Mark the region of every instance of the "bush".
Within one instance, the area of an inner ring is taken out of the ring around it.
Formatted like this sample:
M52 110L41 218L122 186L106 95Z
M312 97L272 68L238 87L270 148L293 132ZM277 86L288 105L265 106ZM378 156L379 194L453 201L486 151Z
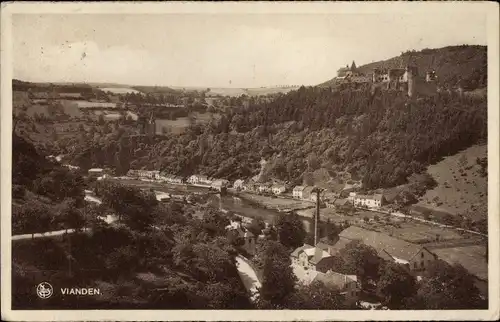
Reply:
M24 198L26 191L25 187L21 185L13 185L12 188L12 198L19 199L20 199Z

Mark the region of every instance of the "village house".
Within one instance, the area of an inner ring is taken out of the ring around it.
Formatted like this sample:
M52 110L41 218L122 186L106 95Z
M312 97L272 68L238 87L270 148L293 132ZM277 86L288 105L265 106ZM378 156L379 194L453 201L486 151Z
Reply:
M72 171L75 171L80 169L80 167L71 165L69 164L63 164L64 167L66 167Z
M309 200L310 200L314 202L318 201L317 200L317 196L318 197L316 192L311 192ZM326 192L325 190L324 190L320 192L320 201L321 201L325 200Z
M212 183L211 179L210 181L206 175L202 175L196 174L195 175L191 175L188 179L187 182L191 184L209 185Z
M331 253L337 252L351 241L356 240L360 240L365 244L374 248L380 257L408 267L410 270L418 273L426 270L433 261L437 259L436 255L429 251L426 247L401 240L379 232L367 230L356 226L351 226L339 233L339 239L335 245L330 249Z
M321 282L326 286L338 288L345 301L352 303L356 302L359 297L360 288L357 279L357 275L346 275L335 272L332 270L335 259L336 258L321 248L305 244L301 247L297 248L291 255L293 272L301 284L308 285L317 281Z
M271 191L271 188L269 184L260 184L258 187L258 191L259 193L263 193Z
M375 194L371 196L367 195L359 195L354 192L350 192L349 195L348 200L353 203L354 206L357 207L375 208L379 208L383 205L385 200L383 195L381 194Z
M189 176L189 178L187 180L188 183L191 184L198 184L199 182L199 175L194 174L194 175Z
M91 177L99 177L103 175L104 174L104 170L100 168L93 168L88 170L88 175Z
M355 62L353 61L351 66L350 68L348 64L345 68L340 68L337 72L337 79L345 79L354 76L358 76L359 74Z
M199 184L206 185L210 185L212 182L213 181L209 179L208 176L204 175L200 175L199 178Z
M325 273L312 270L305 270L300 267L294 266L293 271L297 278L299 283L303 285L309 285L315 282L321 282L324 286L335 288L340 291L340 295L341 295L346 304L352 304L357 302L359 298L361 290L360 285L358 282L356 275L347 275L331 271Z
M313 194L317 194L312 191L314 191L314 187L312 186L306 186L302 191L302 199L305 200L312 200L311 197Z
M160 171L156 170L141 170L143 169L135 170L132 169L127 172L127 176L130 177L144 179L158 180L160 177Z
M329 271L326 273L317 272L315 280L314 278L313 281L321 281L324 285L333 287L339 290L341 295L347 303L356 303L359 297L361 290L356 275L347 275L339 273L333 271Z
M252 233L242 225L242 223L238 221L231 221L229 225L225 227L228 232L228 234L236 234L236 236L243 239L244 241L243 248L247 252L252 255L254 255L256 250L256 238L253 233Z
M483 297L488 297L488 263L486 259L487 253L486 247L476 245L470 246L435 249L433 251L438 257L440 259L451 265L458 264L462 265L473 277L475 285L478 289Z
M371 196L359 195L354 198L354 205L357 206L365 206L369 208L379 208L383 205L384 201L384 198L382 194L375 194Z
M295 186L292 191L293 198L302 199L303 199L303 191L305 187L303 186Z
M61 99L74 100L82 100L84 99L81 93L58 93L57 97Z
M286 189L285 185L281 185L277 184L279 185L273 185L272 187L272 191L275 195L279 195L285 192L286 190Z
M306 244L294 250L291 255L292 264L297 265L305 269L309 269L317 271L326 272L332 268L335 258L326 251L318 247L316 247Z
M332 201L330 200L326 202L326 207L328 208L332 208L338 210L345 210L351 207L352 207L352 205L347 198L339 198Z
M239 190L244 190L245 185L243 184L245 184L244 180L240 179L237 179L233 184L233 188Z
M179 176L169 174L165 173L162 173L160 176L160 180L165 181L169 183L178 184L182 184L183 182L183 178Z
M245 191L252 192L256 192L258 191L258 187L255 183L251 182L248 182L243 185L243 190Z
M117 103L107 102L96 102L82 101L78 101L74 103L78 108L85 109L116 109L117 107Z
M229 185L229 181L224 179L215 179L211 184L211 188L220 192L224 190L226 190Z

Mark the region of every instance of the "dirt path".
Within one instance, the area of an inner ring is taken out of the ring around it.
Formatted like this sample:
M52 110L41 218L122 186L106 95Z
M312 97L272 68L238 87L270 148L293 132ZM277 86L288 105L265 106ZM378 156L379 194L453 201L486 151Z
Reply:
M256 273L250 265L249 266L248 260L238 255L236 258L238 273L246 289L250 292L251 296L251 300L254 301L258 294L258 288L260 288L261 284L257 277Z

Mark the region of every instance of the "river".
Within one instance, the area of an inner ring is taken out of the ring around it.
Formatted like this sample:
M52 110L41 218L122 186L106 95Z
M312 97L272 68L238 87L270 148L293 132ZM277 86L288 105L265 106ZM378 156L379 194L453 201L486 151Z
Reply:
M261 207L257 204L246 201L246 200L236 196L228 195L223 196L217 195L212 195L211 200L212 204L218 207L245 217L256 218L260 218L266 222L273 224L277 218L280 214L279 212ZM307 232L312 232L312 220L311 218L299 216L301 218L305 228Z
M208 202L217 207L242 216L252 218L259 218L272 225L280 214L279 212L262 207L252 202L247 201L244 199L230 194L221 196L212 191L209 191L207 188L183 185L179 185L149 182L134 180L119 180L120 183L147 189L151 188L157 191L161 191L166 192L174 196L177 195L186 195L192 193L202 194L211 192L212 194ZM313 218L307 217L299 216L303 222L305 230L310 234L313 230Z

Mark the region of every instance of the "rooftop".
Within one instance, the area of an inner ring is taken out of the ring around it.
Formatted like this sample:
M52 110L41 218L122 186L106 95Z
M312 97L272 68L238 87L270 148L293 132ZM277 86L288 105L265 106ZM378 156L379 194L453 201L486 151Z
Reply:
M291 255L293 257L298 257L299 253L305 250L314 248L314 247L308 244L304 244L303 246L299 247L292 252Z
M354 275L346 275L339 273L331 271L330 271L326 273L318 273L313 281L317 280L322 282L323 283L328 286L333 286L339 289L339 290L343 290L347 285L348 283L357 282L357 277Z
M367 230L356 226L350 226L339 234L340 239L356 240L357 239L362 241L363 243L376 249L378 253L385 251L393 257L395 257L399 259L409 261L424 247L404 241L379 232Z
M486 247L479 245L473 245L475 246L454 247L450 248L438 249L431 250L441 259L452 265L455 263L459 263L471 273L480 279L484 280L488 280L488 264L485 259Z

